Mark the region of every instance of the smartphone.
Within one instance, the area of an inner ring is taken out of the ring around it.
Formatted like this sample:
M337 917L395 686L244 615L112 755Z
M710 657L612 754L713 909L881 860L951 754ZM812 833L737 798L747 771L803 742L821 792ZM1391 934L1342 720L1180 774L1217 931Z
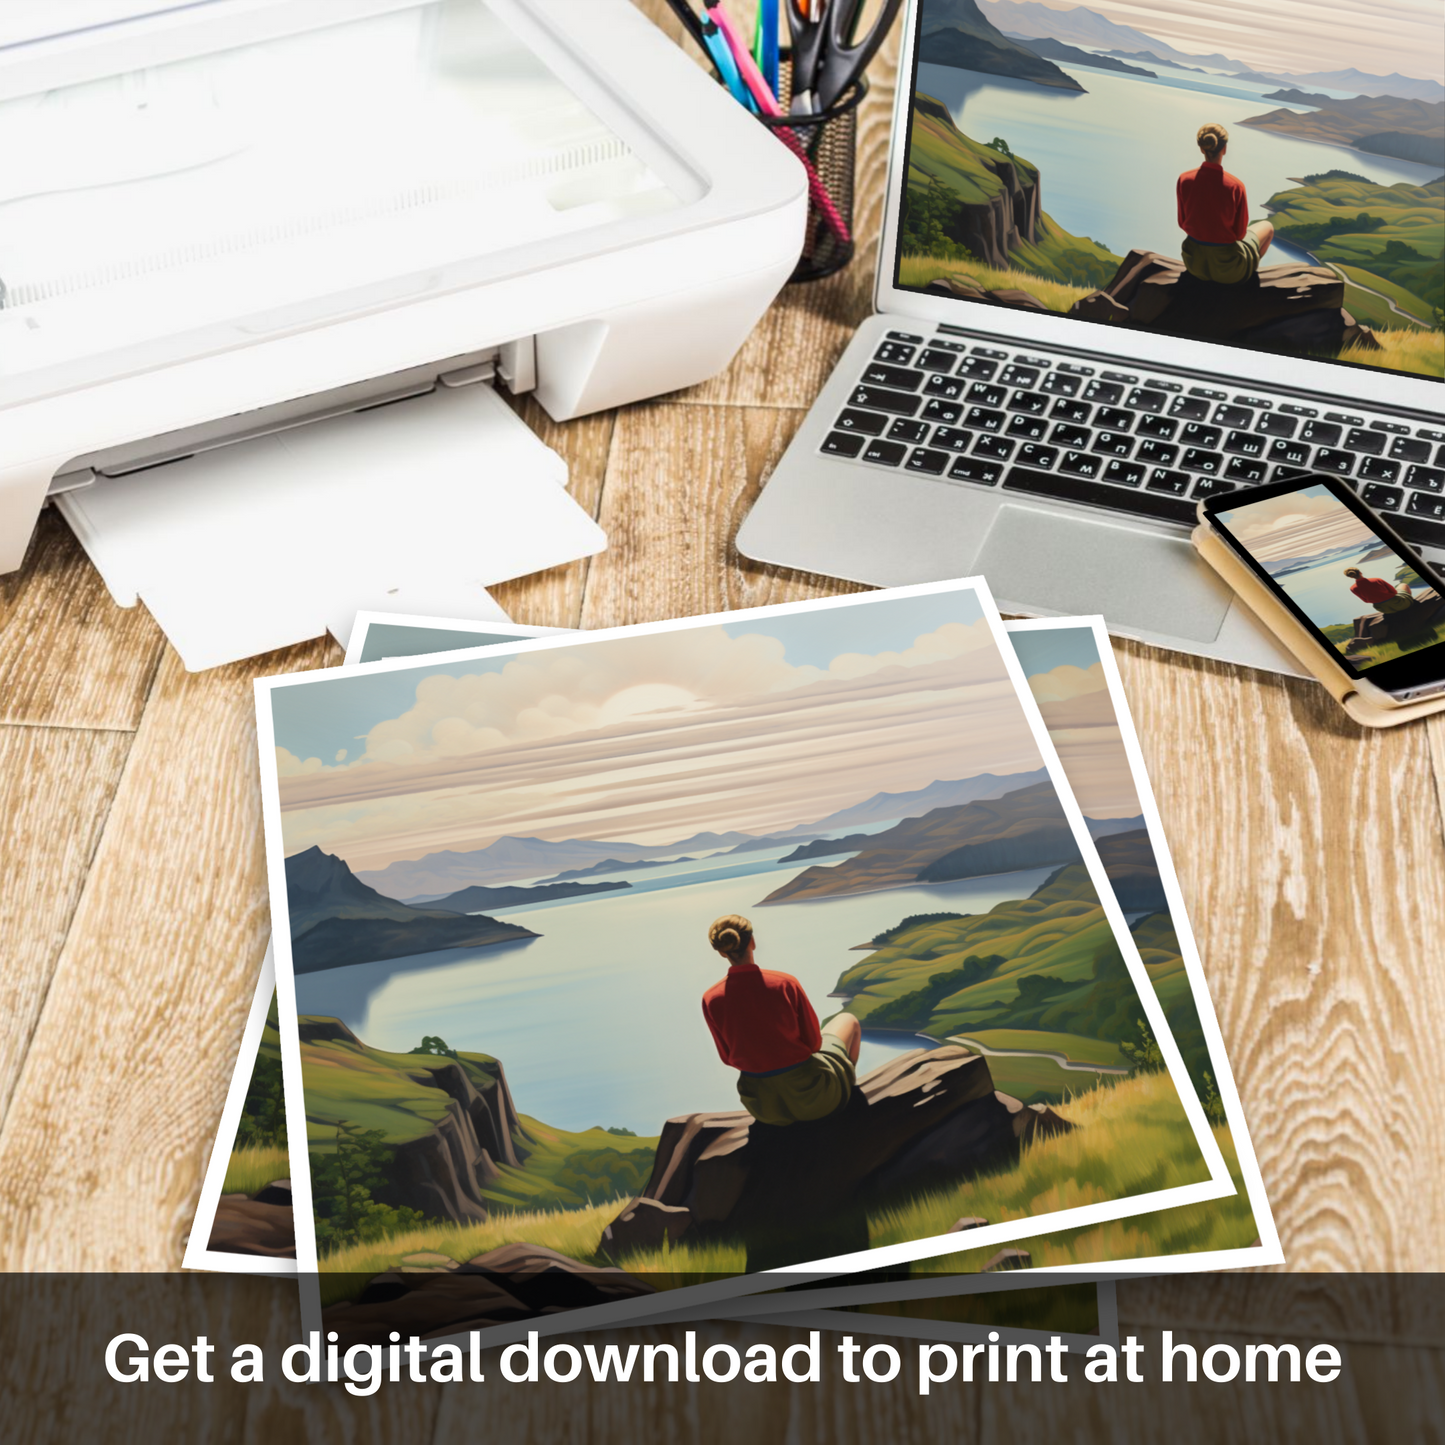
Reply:
M1201 518L1312 635L1330 661L1366 692L1383 702L1403 703L1445 692L1445 587L1427 562L1392 530L1386 520L1365 506L1344 479L1308 474L1262 486L1219 494L1200 503Z

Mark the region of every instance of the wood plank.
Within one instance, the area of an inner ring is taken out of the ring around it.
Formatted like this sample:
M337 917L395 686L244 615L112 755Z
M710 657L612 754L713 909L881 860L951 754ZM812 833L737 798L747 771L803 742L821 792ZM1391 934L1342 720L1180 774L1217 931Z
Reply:
M1445 845L1433 796L1429 731L1417 726L1374 731L1355 726L1317 685L1120 642L1116 651L1283 1243L1289 1267L1296 1270L1438 1270L1445 1266L1445 1176L1445 1080L1435 1058L1445 1021L1445 975L1429 963L1431 942L1445 934Z
M38 724L91 729L135 730L164 643L160 631L144 607L119 609L58 512L44 509L22 569L0 577L0 634L7 642L0 650L0 723Z
M5 962L0 978L0 1113L3 1118L44 1003L59 956L133 738L128 732L0 726L0 836L5 839L4 883L0 890L0 934Z
M554 422L531 396L505 398L545 444L553 448L566 460L569 470L568 493L596 519L598 515L613 433L614 413L606 412L564 423ZM496 600L516 622L541 626L578 627L584 590L592 559L582 560L505 583L489 589Z
M582 626L596 628L864 590L839 580L743 563L732 544L736 531L802 417L795 411L656 403L628 408L619 413L599 519L609 535L609 550L594 560L587 583Z
M165 1269L178 1267L268 931L251 678L308 667L340 656L334 645L316 643L202 674L188 674L167 648L0 1132L0 1269Z

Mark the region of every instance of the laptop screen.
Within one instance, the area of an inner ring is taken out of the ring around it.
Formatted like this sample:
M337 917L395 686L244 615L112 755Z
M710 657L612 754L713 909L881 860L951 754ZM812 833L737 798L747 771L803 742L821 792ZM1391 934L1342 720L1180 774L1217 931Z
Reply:
M1445 48L1438 0L1320 0L1306 7L1239 5L1236 0L1099 0L1086 6L1022 0L919 0L903 199L893 283L903 289L1066 316L1087 324L1121 327L1445 379Z

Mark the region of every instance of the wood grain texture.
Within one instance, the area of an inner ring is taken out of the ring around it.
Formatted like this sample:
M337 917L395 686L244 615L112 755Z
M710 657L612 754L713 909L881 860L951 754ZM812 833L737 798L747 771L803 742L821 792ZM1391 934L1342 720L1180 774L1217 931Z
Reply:
M5 1112L28 1049L132 740L130 733L9 726L0 728L0 838L4 839L5 866L0 876L0 1029L0 1121Z
M177 1267L270 924L265 888L251 679L318 664L337 650L320 643L202 674L187 674L169 648L132 748L0 1132L0 1269L162 1269Z
M0 722L79 728L135 730L163 645L161 632L143 607L118 608L75 538L54 509L43 510L23 568L0 578L0 696Z
M732 545L736 531L802 416L790 410L653 404L630 407L619 413L600 519L609 537L609 550L592 561L581 625L596 628L864 590L837 580L744 563Z
M1445 975L1430 963L1445 926L1445 848L1436 806L1429 730L1415 725L1382 731L1358 728L1316 685L1118 643L1117 654L1287 1258L1293 1269L1438 1270L1445 1266L1445 1082L1435 1052L1445 1021Z

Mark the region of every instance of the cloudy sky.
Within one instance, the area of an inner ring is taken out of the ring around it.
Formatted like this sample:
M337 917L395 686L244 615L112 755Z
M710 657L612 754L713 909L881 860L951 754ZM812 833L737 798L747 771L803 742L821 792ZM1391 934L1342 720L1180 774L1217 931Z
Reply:
M1037 769L1041 757L974 594L957 591L587 643L355 677L317 675L271 691L286 854L317 844L362 870L444 849L478 849L506 834L666 843L705 829L757 833L806 823L879 792L915 790L938 780Z
M1308 557L1350 544L1362 545L1379 539L1370 529L1323 486L1315 486L1220 513L1221 520L1258 560L1267 562L1296 557Z
M1097 819L1139 816L1141 810L1092 629L1071 627L1012 632L1010 636L1083 814Z
M1299 73L1355 68L1383 76L1395 72L1418 78L1445 80L1445 49L1441 42L1439 0L1088 0L1084 8L1194 54L1221 53L1268 71ZM1048 9L1075 8L1059 0L1045 0Z

